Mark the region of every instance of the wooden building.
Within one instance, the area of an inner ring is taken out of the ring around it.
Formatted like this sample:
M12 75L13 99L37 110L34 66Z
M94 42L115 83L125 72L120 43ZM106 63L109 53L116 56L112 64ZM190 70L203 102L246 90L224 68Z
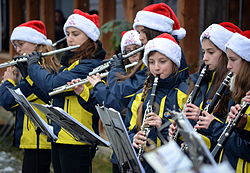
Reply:
M192 72L196 71L199 64L200 56L200 50L199 37L201 32L209 25L213 23L218 23L224 21L228 21L240 26L243 30L250 29L250 10L247 10L247 7L250 7L250 0L167 0L88 0L70 0L72 1L64 0L1 0L0 7L0 29L1 33L0 42L0 62L10 60L14 55L13 47L9 42L9 36L13 29L13 28L26 21L34 19L39 19L43 21L47 27L48 37L54 41L55 41L55 10L58 4L63 5L67 11L72 11L75 7L84 11L89 11L90 7L94 5L99 12L100 20L101 25L109 21L117 18L118 14L123 13L122 15L124 19L132 23L135 16L136 12L148 5L154 3L165 2L173 8L177 15L182 26L186 29L187 33L186 37L180 43L183 49L189 66ZM107 41L110 35L104 35L101 40L104 41L104 47L107 46ZM0 69L0 75L1 75L4 69ZM66 6L63 4L67 3Z

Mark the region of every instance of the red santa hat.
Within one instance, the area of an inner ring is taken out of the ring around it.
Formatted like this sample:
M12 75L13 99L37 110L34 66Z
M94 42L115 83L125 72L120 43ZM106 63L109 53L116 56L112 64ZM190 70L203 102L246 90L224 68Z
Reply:
M177 37L178 41L184 38L186 34L186 33L185 29L180 27L180 24L175 14L171 8L167 5L164 3L159 3L157 4L153 4L146 7L142 10L138 12L137 12L136 16L134 20L133 28L135 29L139 25L152 29L163 32L166 32L172 35Z
M25 41L36 44L51 45L52 45L52 41L49 39L47 39L46 27L45 26L43 22L38 20L31 20L33 21L29 21L20 25L15 28L14 29L12 33L10 39L12 43L14 40L18 40Z
M64 32L66 36L66 29L69 27L74 27L80 30L85 33L88 37L94 41L96 41L98 40L100 35L99 26L99 19L98 15L95 14L91 15L82 11L78 9L75 9L73 14L69 16L65 24L64 25Z
M145 47L144 55L142 60L145 65L147 66L148 64L148 54L152 51L156 51L166 56L170 59L179 67L180 67L181 53L181 49L180 47L174 38L170 34L164 33L160 35L151 40L149 40Z
M230 38L232 37L233 33L238 32L236 33L240 33L242 32L240 28L239 28L235 25L229 22L222 22L224 23L217 24L213 24L208 27L201 35L200 37L200 41L201 43L203 39L206 38L210 40L220 49L225 52L226 52L226 47L225 45Z
M241 57L243 59L249 62L250 62L250 30L246 31L245 31L240 34L238 33L234 33L232 37L230 39L226 44L226 48L230 49L235 53Z
M124 53L125 49L126 46L131 45L137 45L141 46L142 44L139 38L139 34L138 32L134 30L129 30L131 31L125 31L122 33L121 46L121 52Z

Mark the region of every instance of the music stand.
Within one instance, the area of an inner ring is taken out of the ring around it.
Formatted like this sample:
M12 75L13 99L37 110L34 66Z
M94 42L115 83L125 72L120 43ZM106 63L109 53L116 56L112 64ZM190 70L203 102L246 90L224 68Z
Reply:
M74 136L76 140L80 141L81 142L87 143L94 146L99 145L107 147L111 146L109 145L111 144L107 141L106 141L90 130L85 126L75 119L70 115L62 109L58 107L54 107L50 105L32 104L35 106L41 111L45 114L47 115L47 117L63 128L68 132Z
M109 139L111 143L111 146L114 152L117 157L120 170L123 173L130 173L134 172L139 173L145 173L145 171L141 163L137 157L136 153L134 149L131 144L128 134L122 119L120 113L112 109L104 108L106 107L95 106L103 123L106 132Z
M41 133L49 137L52 141L56 141L57 140L57 136L53 133L53 127L47 124L37 113L26 98L23 94L19 88L14 90L10 88L7 87L7 88L11 94L12 94L16 101L20 106L24 112L30 119L32 121L36 128L37 145L36 164L36 172L38 172L39 154L39 143L40 139L39 138Z
M201 166L203 163L210 164L214 166L218 166L217 165L215 161L207 147L204 142L202 138L194 129L189 121L183 113L184 112L181 112L171 111L172 116L173 115L180 133L183 136L185 144L187 145L187 151L186 149L187 154L193 163L195 171L196 170L198 170Z

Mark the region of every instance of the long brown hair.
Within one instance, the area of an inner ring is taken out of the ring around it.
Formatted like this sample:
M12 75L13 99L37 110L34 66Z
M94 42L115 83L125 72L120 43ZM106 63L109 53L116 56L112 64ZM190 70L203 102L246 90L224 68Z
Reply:
M147 38L148 41L151 40L157 36L163 34L163 32L152 29L145 27L141 30L145 33L145 34Z
M92 40L88 38L80 47L76 52L74 56L69 60L69 64L71 64L76 61L78 60L85 59L89 59L94 58L94 56L97 50L97 44Z
M209 96L208 95L207 99L212 99L218 89L222 83L224 79L228 73L227 65L228 61L228 59L226 55L226 53L221 50L222 52L222 53L218 60L218 64L221 65L215 69L215 71L212 71L206 78L208 83L210 81L212 77L214 77L213 81L211 85ZM214 110L213 113L215 113L221 116L227 114L228 108L227 102L228 103L230 98L230 94L223 94L223 95L220 101ZM194 83L192 82L190 82L188 93L190 94L194 87ZM216 48L220 50L216 45L211 42ZM214 76L213 74L212 76L213 72L215 73ZM206 106L204 103L203 106ZM207 101L203 102L206 103L206 102Z
M242 58L241 68L240 66L239 74L237 74L235 80L234 89L232 95L236 103L240 103L241 100L250 89L250 84L249 80L250 72L250 63L243 59Z
M50 55L52 56L47 56L42 58L40 61L42 67L50 72L58 72L58 71L60 67L60 63L56 56L54 55ZM38 45L37 46L35 50L35 51L42 52L48 52L53 50L52 46L46 45L40 45L42 44Z

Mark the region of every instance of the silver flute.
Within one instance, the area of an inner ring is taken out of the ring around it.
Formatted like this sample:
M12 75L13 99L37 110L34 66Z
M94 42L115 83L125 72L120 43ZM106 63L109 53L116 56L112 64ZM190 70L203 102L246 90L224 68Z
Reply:
M95 74L103 71L109 68L111 64L110 59L109 61L93 69L94 70L90 72L89 75L95 75ZM126 59L144 50L145 46L143 46L139 48L135 50L134 50L129 53L125 55L122 55L122 58L125 59Z
M8 67L11 66L15 65L20 62L27 62L28 58L26 57L29 55L22 55L24 56L20 56L16 57L17 59L10 61L0 64L0 68ZM80 45L74 45L76 46L71 46L64 48L59 49L44 53L41 54L42 57L49 56L63 52L70 50L75 49L80 47Z
M53 96L61 93L66 90L71 89L79 85L82 85L88 83L88 79L86 77L85 79L81 79L80 81L73 84L68 84L58 87L54 89L53 90L53 91L49 93L49 96ZM138 62L134 62L134 63L129 64L124 67L127 69L134 66L138 64ZM105 72L100 74L101 78L108 76L108 73L110 72Z

